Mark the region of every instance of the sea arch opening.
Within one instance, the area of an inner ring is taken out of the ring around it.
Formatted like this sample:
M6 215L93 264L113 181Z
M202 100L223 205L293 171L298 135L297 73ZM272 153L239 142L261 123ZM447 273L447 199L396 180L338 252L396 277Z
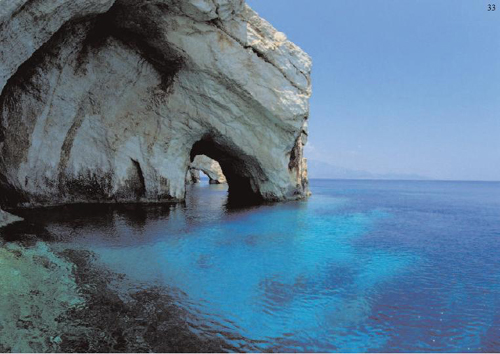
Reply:
M264 178L264 174L257 160L253 157L246 154L238 147L216 138L211 135L206 135L193 144L190 154L190 161L193 162L198 156L203 155L215 161L219 164L228 185L228 202L232 204L253 204L263 202L264 198L260 192L260 184Z
M226 178L219 163L205 155L197 155L194 159L190 164L186 176L186 183L189 184L198 183L205 179L205 176L209 184L226 184L227 182Z

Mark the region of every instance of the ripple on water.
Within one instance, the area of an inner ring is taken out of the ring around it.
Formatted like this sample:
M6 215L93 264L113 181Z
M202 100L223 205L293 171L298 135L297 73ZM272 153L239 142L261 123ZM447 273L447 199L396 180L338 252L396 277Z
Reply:
M73 337L63 336L59 347L82 346L79 340L95 348L136 349L190 349L194 351L343 351L498 351L499 323L499 285L498 232L500 225L493 211L500 211L500 203L488 197L500 188L411 182L386 182L312 181L314 196L308 201L235 209L226 206L223 187L192 187L185 206L139 206L99 207L92 211L65 209L67 214L48 211L39 221L50 236L47 240L58 257L68 249L93 254L89 259L61 257L71 272L61 275L78 288L77 296L100 310L92 315L111 328L105 340L98 343L89 339L96 334L93 322L88 320L89 306L65 314L65 321L83 321L85 331L74 329ZM477 188L494 188L489 192L478 198ZM159 334L168 332L172 338L166 339ZM104 296L95 296L97 287ZM84 276L74 276L83 270Z

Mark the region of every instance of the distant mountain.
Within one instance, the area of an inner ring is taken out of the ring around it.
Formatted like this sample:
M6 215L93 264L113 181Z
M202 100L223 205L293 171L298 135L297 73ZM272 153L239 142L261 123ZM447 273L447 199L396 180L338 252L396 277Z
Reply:
M328 179L371 179L394 180L427 180L430 178L414 174L399 174L395 173L379 174L361 170L355 170L338 167L321 161L308 159L308 172L309 178Z

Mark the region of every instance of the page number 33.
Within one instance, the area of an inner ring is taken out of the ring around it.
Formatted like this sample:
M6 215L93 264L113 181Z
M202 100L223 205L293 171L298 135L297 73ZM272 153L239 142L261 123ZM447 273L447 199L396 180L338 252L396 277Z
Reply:
M496 9L496 8L495 4L488 4L488 11L495 11Z

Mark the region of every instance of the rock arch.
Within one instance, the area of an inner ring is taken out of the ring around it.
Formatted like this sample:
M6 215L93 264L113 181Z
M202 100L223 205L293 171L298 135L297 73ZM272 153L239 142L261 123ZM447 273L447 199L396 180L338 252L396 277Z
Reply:
M192 160L199 155L205 155L219 163L226 178L229 186L229 193L232 198L238 198L244 201L252 202L265 200L265 190L260 189L267 183L268 177L262 167L262 163L254 156L246 154L239 146L233 143L228 143L224 137L213 138L212 136L207 135L194 144L190 154Z
M185 193L185 173L194 155L204 154L219 161L230 185L230 195L261 200L281 200L301 198L308 194L307 177L302 151L307 138L308 101L310 94L310 58L249 8L242 0L147 0L55 0L39 1L21 0L5 3L0 17L0 204L10 206L44 205L77 202L182 201Z
M189 166L188 171L186 175L186 182L189 184L194 183L198 183L200 180L200 171L204 173L209 179L209 184L223 184L227 183L226 177L223 173L222 169L217 161L212 159L205 155L196 155L193 160Z

